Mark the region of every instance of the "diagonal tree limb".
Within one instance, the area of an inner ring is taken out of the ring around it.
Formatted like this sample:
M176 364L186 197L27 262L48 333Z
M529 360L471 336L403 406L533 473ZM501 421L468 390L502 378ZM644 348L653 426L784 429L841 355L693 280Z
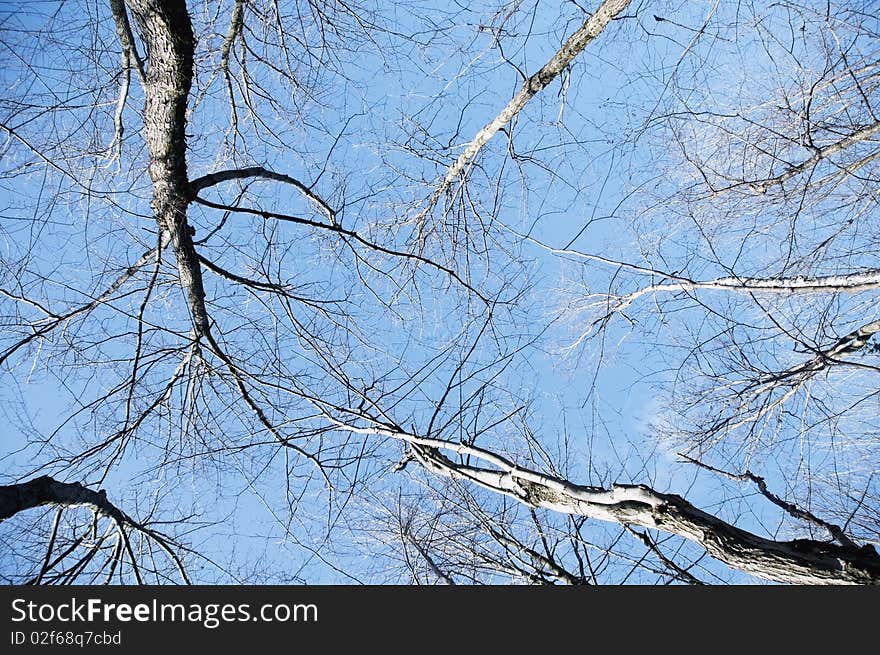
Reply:
M785 182L831 156L857 143L863 142L880 133L880 120L859 130L836 142L817 150L813 156L796 165L792 165L776 176L763 180L745 183L758 193L765 193L772 187Z
M762 578L793 584L880 584L880 556L872 546L855 547L808 539L777 541L751 533L697 508L680 496L658 492L644 485L615 484L610 488L578 485L568 480L518 466L499 454L472 445L419 436L395 426L357 426L326 415L339 429L359 434L391 437L408 443L419 461L431 472L442 476L468 481L496 493L510 497L531 507L539 507L560 513L620 524L655 529L684 538L701 546L712 556L731 567ZM478 466L451 461L442 451L466 455L489 466Z
M121 47L121 61L122 67L120 91L118 98L114 115L114 137L109 150L115 151L117 158L121 157L122 141L124 132L123 113L129 92L131 73L131 68L134 67L142 84L146 85L146 78L144 64L136 48L126 8L123 0L109 0L110 7L116 26L116 31Z
M754 277L736 274L705 280L693 279L677 272L672 273L659 269L569 248L559 248L548 245L533 237L519 232L508 226L503 227L513 235L555 255L571 257L629 271L636 274L660 278L662 282L653 283L622 297L620 302L629 305L640 296L652 293L671 293L696 290L717 290L744 293L801 294L824 293L852 293L880 289L880 269L872 269L827 275L803 276Z
M519 541L508 536L494 529L490 524L485 527L494 539L506 549L521 552L531 560L536 567L541 567L554 577L572 586L581 586L590 584L589 580L574 574L564 568L554 559L547 555L543 554Z
M858 547L844 532L839 526L828 522L816 516L810 512L784 500L769 490L763 477L756 475L750 471L740 474L731 473L714 467L682 453L677 453L685 460L699 467L736 481L752 481L757 487L761 494L771 502L781 508L792 517L812 523L824 529L836 540L842 545L854 548Z
M865 324L836 341L833 345L823 349L814 349L815 355L807 360L782 371L766 374L746 389L754 396L758 396L784 384L795 388L829 366L847 360L841 360L842 356L862 350L873 336L880 332L880 318Z
M434 190L426 205L414 221L420 226L441 197L464 172L474 159L480 150L500 129L506 125L524 108L528 101L553 81L584 49L587 45L601 33L610 22L630 4L631 0L605 0L575 33L570 36L562 46L543 67L524 81L520 90L496 116L480 130L462 152L457 159L447 170L442 180Z
M445 572L439 567L430 554L408 530L405 534L406 538L423 558L434 575L446 585L455 586L456 584L451 575Z
M138 260L117 277L111 285L89 302L73 309L62 315L51 313L41 307L39 308L51 316L53 320L17 342L11 347L0 353L0 365L18 350L35 339L44 336L63 323L81 314L88 313L100 305L107 302L116 291L155 256L158 248L152 248L141 255ZM167 244L167 238L163 236L160 240L159 249L164 248ZM12 295L5 292L4 295Z
M677 274L673 275L657 271L651 273L672 281L663 283L651 284L621 297L615 307L615 311L619 311L631 304L641 296L653 294L686 292L700 290L710 290L736 292L746 294L760 293L773 294L857 293L863 291L880 289L880 270L871 270L835 275L757 278L753 277L733 276L721 277L709 280L691 280Z
M880 584L880 557L872 547L855 548L808 539L774 541L743 530L695 507L680 496L660 493L643 486L615 486L608 490L580 486L545 475L517 468L501 473L455 463L435 450L422 450L422 463L434 472L451 477L469 480L498 493L503 493L529 505L601 520L656 529L682 537L701 545L710 555L732 567L763 578L795 584ZM606 501L619 495L621 500Z
M243 0L234 0L234 5L229 27L220 51L220 66L222 70L226 86L230 110L231 127L233 135L237 132L238 126L238 117L235 103L235 99L232 80L232 76L229 66L229 57L235 42L241 35L243 27Z
M658 544L653 540L647 532L640 532L626 525L628 532L637 538L669 569L674 572L675 577L689 584L701 586L705 584L687 570L668 558L660 549Z
M116 31L123 53L123 61L129 65L132 60L135 68L142 83L146 83L145 67L142 59L136 48L133 35L124 0L109 0L109 4L114 20L116 27Z

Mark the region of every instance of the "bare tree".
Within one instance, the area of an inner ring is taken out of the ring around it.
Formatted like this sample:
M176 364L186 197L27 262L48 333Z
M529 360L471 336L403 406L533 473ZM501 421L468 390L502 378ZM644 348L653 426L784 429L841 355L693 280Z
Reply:
M570 286L563 312L577 321L573 350L629 332L650 341L656 353L656 392L661 401L652 429L687 462L762 494L784 512L784 526L805 521L837 539L877 544L876 514L871 506L876 494L876 353L876 233L870 219L877 209L877 24L873 17L854 6L815 6L784 3L727 16L720 7L708 7L705 22L683 23L672 16L655 16L656 30L688 44L668 79L664 95L646 105L637 138L654 146L659 170L637 172L615 216L630 216L636 248L585 249L589 231L563 244L531 240L572 264L578 280ZM767 490L765 477L784 490L787 502ZM704 80L702 88L693 88L695 76Z
M124 567L137 583L143 583L148 572L162 580L169 561L176 569L181 583L190 583L177 552L182 546L170 541L160 532L146 524L138 523L113 504L104 490L95 491L77 483L61 483L48 476L42 476L19 484L0 487L0 520L7 519L21 512L43 506L56 507L46 543L45 555L33 564L38 573L28 584L63 584L83 578L94 584L101 576L106 583L118 578L125 580ZM90 515L76 515L79 507L90 509ZM34 540L35 535L29 533L26 540L39 542L43 539Z
M861 396L847 409L822 397L815 425L812 384L853 363L866 380L877 367L863 361L879 320L862 312L879 279L860 223L874 205L876 132L872 18L854 11L834 16L781 6L767 24L709 7L700 26L693 7L606 0L587 10L572 2L555 12L517 2L486 8L384 12L386 4L236 1L200 6L180 0L112 0L105 6L63 4L6 15L7 99L1 104L5 143L2 367L8 383L3 410L15 435L2 494L4 527L20 526L3 573L12 582L273 580L347 579L458 584L512 579L534 583L715 582L735 571L786 583L878 583L880 558L871 544L872 478L843 476L819 485L828 464L758 476L749 459L713 458L780 417L798 416L805 435L827 425L852 430L840 417L849 408L864 422ZM658 341L670 326L677 342L660 351L672 359L689 337L697 342L680 367L686 383L660 374L657 388L673 385L658 444L677 443L691 471L756 490L751 499L800 529L793 535L729 515L733 504L709 512L683 496L689 489L661 489L650 471L663 456L640 443L624 453L622 427L596 409L580 429L548 423L594 401L607 339L651 299ZM733 82L713 78L702 94L690 91L691 81L762 46L767 55L786 47L798 76L778 68L778 80L732 109L712 104ZM588 169L609 159L623 199L609 218L638 210L633 241L614 229L619 253L635 240L640 260L580 248L606 199ZM562 318L576 318L578 347L595 365L577 371L572 390L559 385L562 363L552 352ZM560 316L542 270L564 260L589 282L570 288ZM620 83L633 90L624 121L596 124L612 107L583 109ZM788 247L785 255L730 255L730 243L768 238ZM638 89L644 62L625 59L638 46L648 62L676 58L673 71L651 70L661 81ZM844 215L810 230L799 224L808 207ZM656 173L662 160L664 178L647 192L637 167ZM797 498L803 482L821 486L822 502ZM793 27L790 44L771 36L781 20ZM806 349L798 358L780 356L787 339ZM787 451L755 437L767 459ZM281 542L283 552L260 558L253 551ZM577 234L564 246L554 241L574 224ZM595 192L593 219L578 207ZM702 333L717 321L725 326L709 339ZM600 440L616 451L602 463ZM560 212L579 217L559 227Z

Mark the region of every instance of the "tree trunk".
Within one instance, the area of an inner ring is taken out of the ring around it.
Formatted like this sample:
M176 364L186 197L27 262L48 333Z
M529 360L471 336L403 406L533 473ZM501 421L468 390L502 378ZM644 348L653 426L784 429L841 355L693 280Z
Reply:
M190 18L184 0L127 0L127 5L133 13L148 54L143 116L145 139L149 154L149 172L153 185L152 209L160 230L168 230L175 254L181 283L185 293L196 340L208 334L209 328L201 270L187 221L187 208L190 201L186 159L186 111L193 73L194 38Z

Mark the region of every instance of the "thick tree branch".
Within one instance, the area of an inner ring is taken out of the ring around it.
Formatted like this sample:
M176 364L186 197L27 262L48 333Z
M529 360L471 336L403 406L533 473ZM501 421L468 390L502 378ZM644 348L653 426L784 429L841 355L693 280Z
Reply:
M332 224L336 224L336 211L319 196L313 192L311 187L290 176L274 172L259 166L237 169L232 169L215 172L198 178L189 183L193 200L201 190L231 180L253 178L262 178L281 182L293 186L324 213Z
M651 275L657 275L673 281L665 283L650 285L622 297L621 302L628 305L643 295L659 293L670 293L699 290L716 290L746 293L800 294L827 293L855 293L863 291L880 289L880 269L850 273L821 276L774 277L762 278L735 276L729 276L706 280L691 280L676 274L668 274L661 271L652 271Z
M416 219L416 224L421 225L441 197L464 172L467 166L473 161L480 150L499 130L507 124L523 109L530 99L551 83L585 48L594 39L601 33L610 22L630 4L631 0L605 0L576 32L570 36L562 46L541 69L524 81L520 90L496 116L480 130L466 146L458 158L447 170L442 180L434 190L426 205Z
M739 381L731 385L736 391L729 404L734 407L732 415L723 413L705 430L704 440L723 431L728 433L747 424L754 424L775 409L780 408L818 373L833 365L854 364L844 356L863 350L871 338L880 331L880 320L875 320L862 326L836 341L833 345L823 349L813 347L814 356L802 362L780 371L763 373L750 380ZM756 406L751 404L762 396L766 397ZM779 390L785 390L774 398L772 393Z
M504 472L496 472L453 462L435 450L422 450L421 460L429 470L446 476L472 481L493 491L506 494L532 506L607 521L656 529L679 536L699 544L712 556L732 567L766 579L795 584L880 584L880 557L871 546L856 548L807 539L788 541L773 541L743 530L695 507L680 496L660 493L644 486L616 485L609 490L586 487L517 467Z
M813 357L806 361L779 372L767 374L760 379L753 388L749 389L753 395L758 395L784 383L791 385L795 385L811 377L831 364L839 362L842 356L863 349L870 339L880 331L880 320L874 320L862 326L839 339L831 346L824 349L819 349Z
M807 539L776 541L753 534L699 509L678 495L661 493L643 485L614 485L610 488L577 485L567 480L518 466L500 455L472 445L422 437L392 426L358 427L330 418L340 429L361 434L374 434L398 439L410 444L418 460L431 472L451 478L465 480L533 507L625 525L633 525L660 530L697 543L715 558L734 568L766 579L795 584L880 584L880 557L872 546L855 547ZM441 451L465 455L488 464L489 468L454 462Z
M666 282L649 284L633 292L621 295L606 293L591 295L590 299L608 308L606 314L600 321L625 310L641 297L675 293L686 293L703 290L753 295L758 294L793 295L854 293L880 289L880 269L834 275L818 276L774 277L762 278L735 276L727 276L704 281L692 280L678 274L671 274L658 270L651 270L621 263L620 267L635 269L642 268L638 272L666 279ZM598 259L592 256L582 255L586 258Z
M0 522L21 512L41 506L52 505L62 507L86 506L115 523L119 531L131 558L132 566L139 583L141 582L137 567L136 558L132 550L125 530L130 529L140 532L149 537L166 553L176 567L183 581L189 585L190 581L182 562L174 551L166 537L134 520L108 500L104 489L96 491L79 483L63 483L49 476L43 476L19 484L0 486ZM45 572L47 566L44 562L41 577Z
M88 505L101 514L121 524L135 524L130 518L110 502L103 490L95 491L79 483L62 483L48 476L43 476L20 484L0 486L0 520L7 519L22 511L45 505L54 505L69 506Z
M613 297L625 308L641 296L656 293L672 293L699 290L716 290L749 294L758 293L781 294L851 293L880 289L880 269L873 269L828 275L804 276L757 277L738 275L725 276L707 280L696 280L676 272L671 273L660 269L572 249L550 246L535 238L505 226L506 230L515 236L553 254L587 261L662 280L639 289L627 295Z

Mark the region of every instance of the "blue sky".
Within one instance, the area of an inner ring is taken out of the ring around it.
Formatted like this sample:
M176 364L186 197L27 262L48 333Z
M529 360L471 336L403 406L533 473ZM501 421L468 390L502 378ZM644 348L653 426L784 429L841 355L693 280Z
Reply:
M667 357L678 348L662 331L672 325L704 329L694 305L659 319L646 310L573 347L589 316L560 309L586 291L597 293L633 282L617 269L551 253L540 244L632 262L681 264L709 278L724 272L711 258L725 259L743 241L735 230L711 257L676 210L658 201L681 181L667 176L681 155L664 138L664 113L685 105L742 106L770 91L782 65L747 35L732 43L734 16L726 3L668 2L612 26L485 148L468 178L468 201L444 219L426 243L424 255L452 267L475 287L498 299L494 331L484 329L481 303L437 268L422 266L410 277L405 261L346 246L333 233L191 205L189 215L202 255L231 272L289 284L302 296L331 303L329 315L309 302L291 305L204 273L218 331L231 356L279 387L259 389L277 426L305 434L308 446L359 460L338 473L355 487L350 495L329 493L311 465L261 433L219 370L174 387L163 408L136 432L101 484L132 513L154 500L169 517L198 516L187 539L220 568L194 558L194 576L205 581L347 582L400 574L379 555L391 550L364 537L379 526L380 504L421 491L435 483L418 472L388 473L403 452L398 444L322 431L310 407L280 387L289 381L335 402L353 402L328 373L330 365L382 397L403 420L425 424L454 375L475 376L461 387L462 398L484 384L489 396L482 416L470 404L462 416L487 422L517 410L552 459L566 464L574 482L643 482L681 494L709 512L720 506L741 528L774 531L779 512L740 487L678 463L675 446L657 437L667 415L664 384L675 378ZM240 134L232 139L226 85L216 68L230 3L222 3L219 19L193 9L199 40L187 135L190 179L224 168L257 164L314 184L314 191L339 208L341 225L395 250L411 246L411 217L459 150L506 102L584 18L576 3L516 3L517 10L418 2L375 6L377 22L397 33L374 30L321 48L311 27L298 34L314 50L288 65L269 47L269 60L289 77L257 61L260 29L250 33L250 97L236 87ZM60 309L86 302L156 242L139 115L143 98L134 77L124 115L126 139L118 162L106 151L118 92L118 47L107 11L89 3L44 4L1 14L8 34L2 56L6 145L0 194L1 284ZM125 422L125 394L114 391L130 377L138 312L143 311L145 353L135 405L155 398L186 357L188 318L169 253L144 306L149 266L125 286L126 294L4 363L0 415L7 425L1 471L7 482L106 437ZM315 208L293 188L263 180L247 187L233 183L204 192L212 202L232 203L239 194L260 210L314 218ZM7 297L0 300L8 345L40 311ZM541 461L514 427L487 435L489 445ZM95 483L103 469L85 461L67 470L56 463L49 470ZM771 267L779 257L759 242L746 260ZM782 493L787 490L770 457L760 472ZM47 111L15 105L23 97L48 105L52 96L65 100ZM617 527L595 526L598 541L615 539ZM456 368L479 334L478 348L460 374ZM747 579L709 563L705 574ZM449 398L437 421L454 417L455 399ZM772 14L764 29L782 28L781 14ZM244 99L256 104L259 123L249 118ZM332 547L326 546L328 524L334 526ZM339 23L359 32L343 14Z

